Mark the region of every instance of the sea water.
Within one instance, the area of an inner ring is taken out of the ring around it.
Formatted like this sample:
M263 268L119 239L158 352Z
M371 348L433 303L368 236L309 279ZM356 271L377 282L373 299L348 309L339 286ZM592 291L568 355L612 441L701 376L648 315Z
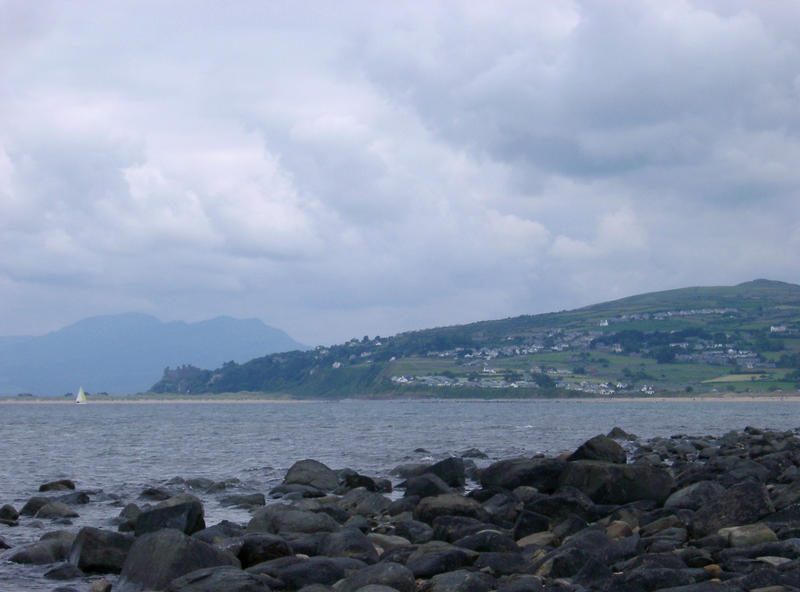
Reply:
M188 490L203 500L208 526L224 519L245 523L251 518L248 511L221 506L221 497L238 493L267 492L281 481L291 463L309 457L335 468L349 467L372 477L390 477L391 468L406 462L430 462L477 447L489 458L476 461L483 466L497 459L538 454L554 455L572 450L589 438L618 426L643 438L676 434L717 435L749 426L783 430L800 427L800 403L789 401L567 401L400 401L386 402L353 400L339 402L243 403L21 404L0 404L0 504L12 504L18 511L44 482L65 477L75 480L78 490L91 490L92 504L74 506L81 516L65 526L23 517L19 527L0 526L0 536L13 547L37 540L44 532L61 528L77 530L84 525L115 529L112 521L126 502L147 503L138 497L144 488L158 485L181 490L180 480L200 477L232 483L227 490L212 494ZM59 584L42 577L51 566L21 566L6 562L9 552L0 554L0 591L53 589ZM88 589L87 579L67 582L78 590Z

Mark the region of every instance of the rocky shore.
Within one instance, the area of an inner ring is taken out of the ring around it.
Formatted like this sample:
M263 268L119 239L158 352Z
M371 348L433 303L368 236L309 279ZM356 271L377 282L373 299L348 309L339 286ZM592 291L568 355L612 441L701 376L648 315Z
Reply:
M253 592L270 590L316 592L535 592L552 591L667 592L745 591L774 592L800 590L800 438L797 431L777 432L750 428L715 438L680 435L643 441L616 428L607 435L596 436L571 453L555 458L540 457L499 460L478 468L474 460L483 454L473 449L432 464L405 464L391 471L400 483L363 475L351 469L334 470L315 460L298 461L287 473L282 484L268 492L226 495L222 502L251 510L249 522L206 524L203 503L187 489L220 490L225 486L209 480L175 481L185 489L155 488L142 491L138 502L126 504L112 522L70 530L69 526L84 504L99 503L69 480L48 482L18 510L7 503L0 508L1 562L47 566L46 576L57 592L167 590L171 592ZM36 543L14 546L3 540L3 532L26 520L40 521L47 531Z

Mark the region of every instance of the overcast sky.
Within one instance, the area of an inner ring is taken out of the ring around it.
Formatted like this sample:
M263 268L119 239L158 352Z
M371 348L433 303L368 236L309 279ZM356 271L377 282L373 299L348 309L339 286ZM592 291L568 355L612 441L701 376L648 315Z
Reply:
M40 334L96 314L139 311L167 320L199 320L221 315L259 318L310 345L456 323L565 309L648 291L694 285L729 285L761 277L800 283L800 4L779 0L450 2L94 1L0 0L0 334Z

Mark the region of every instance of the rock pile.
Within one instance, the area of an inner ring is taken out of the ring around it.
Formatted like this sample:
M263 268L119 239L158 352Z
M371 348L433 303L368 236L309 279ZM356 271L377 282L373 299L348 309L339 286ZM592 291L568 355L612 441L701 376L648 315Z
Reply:
M270 496L282 498L265 505L265 497L249 496L228 500L254 512L248 524L205 525L202 502L191 495L170 496L151 508L125 507L117 531L86 527L76 534L61 530L48 533L37 543L9 551L11 561L44 564L67 562L51 569L52 577L73 578L82 574L119 574L113 591L167 590L173 592L249 592L273 590L315 592L540 592L552 591L665 592L746 591L773 592L800 590L800 439L795 432L773 432L750 428L717 438L677 436L641 442L616 427L609 436L597 436L561 458L524 458L500 460L479 471L459 456L429 465L404 465L395 472L404 476L402 497L390 498L391 483L348 470L336 471L314 460L298 461ZM58 506L42 513L53 501L33 498L20 513L46 518L70 515ZM3 506L3 521L17 521L16 510ZM109 583L105 578L92 584L96 589ZM464 490L471 477L477 486ZM151 491L151 500L164 497Z

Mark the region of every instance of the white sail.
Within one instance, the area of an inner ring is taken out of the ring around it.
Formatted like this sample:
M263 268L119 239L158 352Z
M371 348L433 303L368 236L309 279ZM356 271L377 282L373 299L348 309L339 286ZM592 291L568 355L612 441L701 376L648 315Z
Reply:
M77 395L75 401L76 404L80 404L87 403L87 401L85 393L82 387L83 386L81 386Z

